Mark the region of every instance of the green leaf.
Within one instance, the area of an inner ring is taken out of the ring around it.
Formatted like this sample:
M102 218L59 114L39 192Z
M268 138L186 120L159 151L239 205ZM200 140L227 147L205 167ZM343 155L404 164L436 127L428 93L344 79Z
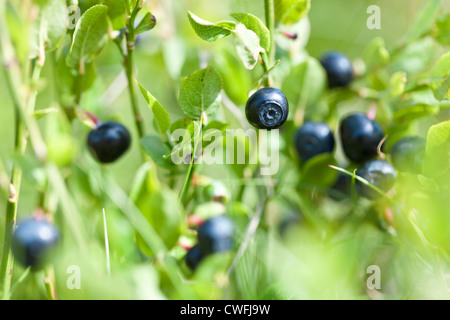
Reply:
M221 54L216 56L213 62L215 69L221 74L223 81L225 91L228 97L237 105L245 105L248 98L248 92L253 84L252 76L245 68L236 54L235 48L231 46L225 46L222 51Z
M39 119L51 113L57 112L61 111L59 109L51 107L52 108L41 109L34 111L34 115L36 119Z
M156 232L161 238L168 249L172 249L177 243L182 230L182 211L176 194L171 190L167 188L163 188L158 191L143 195L137 203L142 212ZM138 243L141 250L148 255L153 255L152 250L138 237Z
M42 48L46 51L52 51L58 48L62 41L66 33L67 27L67 7L65 1L55 0L47 0L39 5L40 8L39 15L32 27L32 34L30 38L31 42L30 49L30 57L38 57L40 48Z
M388 50L386 49L384 39L380 37L375 37L369 44L366 48L364 52L363 59L365 63L368 70L372 70L374 67L386 65L389 61L390 57Z
M115 30L119 30L123 29L126 25L126 20L128 1L126 0L105 0L105 3L108 7L108 14L112 24L113 29Z
M328 165L335 165L336 161L332 154L320 154L308 160L305 164L302 171L301 182L303 184L307 184L312 186L321 187L326 187L332 185L335 180L336 182L337 175L336 171L331 169Z
M410 92L406 95L402 96L402 99L397 102L394 106L395 110L394 115L394 121L399 122L405 122L407 123L415 119L426 116L429 116L437 113L444 104L436 99L431 89L427 87L421 87L420 90Z
M170 125L170 117L167 111L152 94L143 87L140 83L136 81L141 92L147 102L155 117L157 121L161 134L163 134L169 129Z
M438 80L430 82L430 86L433 90L436 99L441 100L450 100L450 82L449 78L450 72L450 51L441 56L432 68L429 74L429 78Z
M399 53L392 57L392 61L388 71L393 72L402 71L406 72L409 78L412 76L416 76L430 67L436 57L437 51L436 44L432 38L428 37L414 42L409 44L399 52Z
M91 62L85 64L84 69L84 73L82 77L82 82L78 83L80 80L76 71L68 67L64 57L62 57L57 61L56 71L58 78L57 85L61 93L66 94L70 96L75 95L77 91L77 85L81 86L81 91L83 92L91 88L95 81L97 73L96 69L95 64Z
M436 24L438 34L437 34L435 39L440 43L443 45L450 45L450 13L447 13L437 19Z
M425 33L430 30L440 10L441 6L441 0L429 0L425 3L424 7L419 10L419 16L414 19L414 23L405 36L405 42L409 43L417 39Z
M438 177L449 171L450 167L450 120L436 124L430 127L428 131L426 145L426 153L423 168L424 174L433 178Z
M225 214L226 210L226 208L224 204L218 202L212 201L207 201L209 202L202 203L196 206L194 211L193 214L205 221L215 216L222 215L220 214Z
M285 94L289 102L294 110L298 107L307 108L313 112L317 104L320 100L327 85L327 80L325 72L319 61L313 58L309 57L306 61L292 68L289 74L285 79L282 85L282 90Z
M149 135L141 138L141 143L145 151L159 167L167 169L173 169L174 165L170 158L165 159L164 157L166 154L170 154L171 151L167 145L162 142L160 137L155 135Z
M450 76L448 76L438 87L434 89L434 92L436 99L441 100L450 100Z
M189 133L191 137L194 137L194 121L189 119L178 119L178 120L172 123L170 127L170 134L172 134L175 130L179 129L183 129L188 130Z
M212 42L229 35L234 31L235 26L235 22L223 22L215 24L211 22L202 19L192 13L192 12L188 11L188 18L191 25L194 30L198 36L204 40Z
M293 24L297 22L304 16L308 13L311 5L311 0L275 0L275 16L276 20L285 25L289 25Z
M83 73L85 62L89 62L95 55L99 54L106 44L108 39L109 24L107 19L108 7L103 5L96 5L87 10L81 17L78 22L74 33L71 48L66 60L67 65L73 68L78 67L81 73Z
M400 96L404 92L406 84L407 78L405 73L403 72L395 72L391 77L389 81L389 95L392 97L396 97Z
M216 129L217 130L222 131L226 130L229 126L229 124L224 122L222 122L215 120L210 120L205 129L205 133L208 130Z
M238 54L246 69L251 70L255 67L258 62L260 52L265 52L263 48L260 45L260 40L257 34L251 30L247 29L244 24L240 23L236 25L234 35L235 41Z
M261 20L257 17L253 15L244 13L235 13L230 15L239 22L243 24L248 29L253 31L259 38L261 47L265 49L265 51L269 51L271 43L270 40L270 31Z
M209 66L207 68L198 70L185 79L180 87L179 102L184 113L190 118L194 120L200 120L202 113L209 114L217 106L217 102L222 86L222 81L220 76L213 67Z
M145 15L136 28L135 31L136 34L142 33L146 31L148 31L154 28L156 24L156 18L149 12L145 14Z

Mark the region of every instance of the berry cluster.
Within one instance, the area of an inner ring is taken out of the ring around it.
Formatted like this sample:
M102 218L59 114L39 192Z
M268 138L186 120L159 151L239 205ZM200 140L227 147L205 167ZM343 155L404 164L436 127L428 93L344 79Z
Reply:
M384 132L379 124L362 113L355 113L346 116L341 121L339 127L340 140L343 151L348 160L359 166L356 173L381 191L386 192L392 188L397 178L396 170L414 173L420 173L424 155L425 141L419 137L411 136L401 139L392 146L390 154L393 165L387 161L378 158L384 137ZM335 148L335 139L331 130L326 123L309 121L295 131L294 138L295 149L303 163L320 154L332 153ZM326 72L328 80L329 88L345 87L349 85L353 78L354 74L351 62L346 56L338 52L332 52L323 56L320 61ZM349 195L351 186L349 175L339 174L336 183L331 187L332 191L329 195L338 200L340 194ZM380 194L367 185L357 180L356 189L359 195L373 200L378 198Z

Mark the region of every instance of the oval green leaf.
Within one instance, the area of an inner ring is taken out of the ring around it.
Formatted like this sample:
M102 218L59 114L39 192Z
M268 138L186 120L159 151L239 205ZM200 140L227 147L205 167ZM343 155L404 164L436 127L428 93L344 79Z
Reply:
M200 120L202 113L208 114L212 112L218 104L218 99L222 86L222 81L220 76L213 67L209 66L207 68L198 70L185 79L180 87L179 102L184 113L190 118L194 120Z
M74 68L79 68L80 73L83 73L85 62L89 62L93 57L100 53L106 44L108 39L109 24L107 19L108 7L103 5L96 5L87 10L81 17L77 24L73 37L71 48L66 60L67 66Z

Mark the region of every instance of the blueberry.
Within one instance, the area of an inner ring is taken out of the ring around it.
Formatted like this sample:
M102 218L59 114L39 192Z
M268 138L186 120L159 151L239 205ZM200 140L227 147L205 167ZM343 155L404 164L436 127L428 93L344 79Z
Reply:
M131 141L131 137L127 129L121 124L114 122L106 122L100 124L89 133L87 141L90 152L100 163L110 163L115 161L126 152L130 145Z
M394 168L389 162L382 160L375 159L377 160L370 160L364 163L356 172L357 175L367 180L369 183L378 188L382 191L385 192L389 191L393 186L396 180L397 176L396 172ZM358 194L369 199L374 200L378 198L380 194L368 186L357 180L356 181L356 189Z
M364 114L357 113L348 116L342 120L340 127L340 136L344 152L348 159L355 162L362 162L370 159L374 157L378 154L378 147L384 136L382 129L378 123L370 119Z
M189 249L185 257L185 260L187 265L191 270L195 270L202 260L204 256L203 255L198 244L195 245Z
M353 77L353 69L352 64L349 58L345 55L339 52L334 51L325 54L320 60L320 62L327 73L328 85L331 88L341 87L345 87L352 81Z
M276 129L283 125L288 116L289 108L288 102L284 94L278 89L270 87L266 87L258 90L248 99L245 110L247 119L251 125L259 129Z
M218 252L229 250L232 248L233 240L234 229L234 225L231 219L223 215L219 215L221 216L216 216L205 221L200 227L198 231L198 243L203 254L206 255Z
M40 270L49 262L59 241L59 232L52 224L44 220L40 220L33 218L29 218L19 223L17 229L14 231L12 239L12 251L16 260L25 267L31 267L32 270Z
M390 153L393 164L397 170L402 171L413 173L421 173L422 169L422 166L425 154L425 148L426 144L425 140L420 137L416 136L407 136L397 141L392 147Z
M307 122L297 130L294 137L294 141L296 149L301 159L305 162L311 158L317 155L324 153L332 153L334 149L335 145L335 140L333 135L329 127L326 123L318 122Z

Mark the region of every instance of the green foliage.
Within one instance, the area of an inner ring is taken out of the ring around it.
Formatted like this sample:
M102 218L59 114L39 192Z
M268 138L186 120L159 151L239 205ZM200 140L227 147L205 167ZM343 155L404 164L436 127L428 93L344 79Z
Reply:
M188 12L188 17L192 27L198 36L204 40L212 42L229 35L234 31L235 27L235 23L229 22L220 22L215 24L211 22L202 19L198 17L191 12Z
M430 128L427 135L426 154L424 165L424 173L432 177L437 177L445 175L448 177L450 166L450 159L449 155L450 151L450 121L446 121L432 126Z
M31 42L30 47L30 57L34 58L40 55L40 50L51 51L55 50L61 43L66 33L67 17L66 19L67 7L63 1L53 0L43 1L40 5L39 15L31 28L33 34L30 37Z
M243 24L247 29L253 31L258 37L260 41L260 46L266 51L270 51L270 32L268 29L260 19L254 15L242 13L234 13L230 15L239 22Z
M161 134L163 134L169 129L170 125L170 117L168 113L155 97L143 87L138 83L138 86L142 94L147 102L155 117L158 123L158 124Z
M213 67L209 66L207 68L196 71L184 80L180 88L179 100L180 106L184 113L190 118L194 120L200 120L203 113L206 114L213 112L218 105L218 99L222 86L222 81L220 76Z
M311 5L311 0L280 0L275 2L275 12L276 20L283 24L288 25L293 24L297 22L304 16L308 13Z
M0 147L0 198L8 202L7 210L0 210L0 252L6 252L5 232L11 213L11 177L18 196L17 218L45 212L62 231L62 247L54 264L45 272L27 275L18 263L13 265L11 293L1 280L10 273L0 258L0 293L13 299L50 299L44 278L56 286L58 299L412 299L448 298L448 275L450 271L450 161L450 53L450 16L446 2L437 0L411 0L411 9L425 4L412 18L410 10L382 1L382 30L364 30L364 10L354 17L350 14L360 9L351 1L324 0L236 1L174 1L157 8L152 1L130 0L28 1L0 0L0 59L4 68L0 80L0 93L5 100L0 110L0 132L5 139ZM352 112L366 113L383 127L386 140L377 157L391 162L391 146L404 136L417 135L427 140L421 173L398 172L394 188L385 193L358 175L359 164L349 162L343 154L339 134L340 119ZM271 176L261 175L261 132L249 139L245 107L249 95L263 86L279 87L289 100L290 113L270 151L279 151L279 170ZM194 271L185 266L186 249L197 243L197 230L200 222L223 213L234 219L236 230L234 249L206 257ZM99 165L88 152L85 137L98 121L117 120L129 129L133 141L129 151L115 163ZM321 154L302 164L296 154L292 136L299 126L310 120L327 122L334 134L337 148L331 154ZM354 79L347 88L330 89L319 56L326 50L344 50L354 63ZM366 283L370 264L381 267L381 290L368 290ZM232 163L205 164L205 154L217 144ZM82 290L68 289L68 266L80 267ZM67 28L67 5L79 4L81 17L74 30ZM377 201L361 198L355 190L358 181L381 195ZM353 21L342 35L336 21L320 20L331 14ZM110 272L106 264L105 238L109 239ZM342 191L336 183L343 174L348 180ZM244 129L234 135L226 129ZM215 22L203 20L192 11ZM397 22L386 21L395 14ZM273 3L272 12L263 11ZM20 144L28 140L30 148Z
M156 24L155 19L155 18L150 12L146 13L138 25L135 30L135 33L138 34L148 31L154 28Z
M126 26L126 20L128 1L126 0L105 0L105 4L108 8L108 14L111 21L112 26L114 30L120 30Z
M264 52L264 50L260 45L260 40L258 36L253 30L247 29L245 25L241 23L238 23L235 28L234 37L236 45L237 52L241 60L245 67L250 70L254 68L258 62L258 59L261 52Z
M81 17L76 27L73 37L71 48L66 60L67 65L72 68L77 68L84 73L84 69L85 63L90 61L93 57L99 54L106 44L108 39L109 24L107 19L108 7L101 5L96 5L87 10Z

